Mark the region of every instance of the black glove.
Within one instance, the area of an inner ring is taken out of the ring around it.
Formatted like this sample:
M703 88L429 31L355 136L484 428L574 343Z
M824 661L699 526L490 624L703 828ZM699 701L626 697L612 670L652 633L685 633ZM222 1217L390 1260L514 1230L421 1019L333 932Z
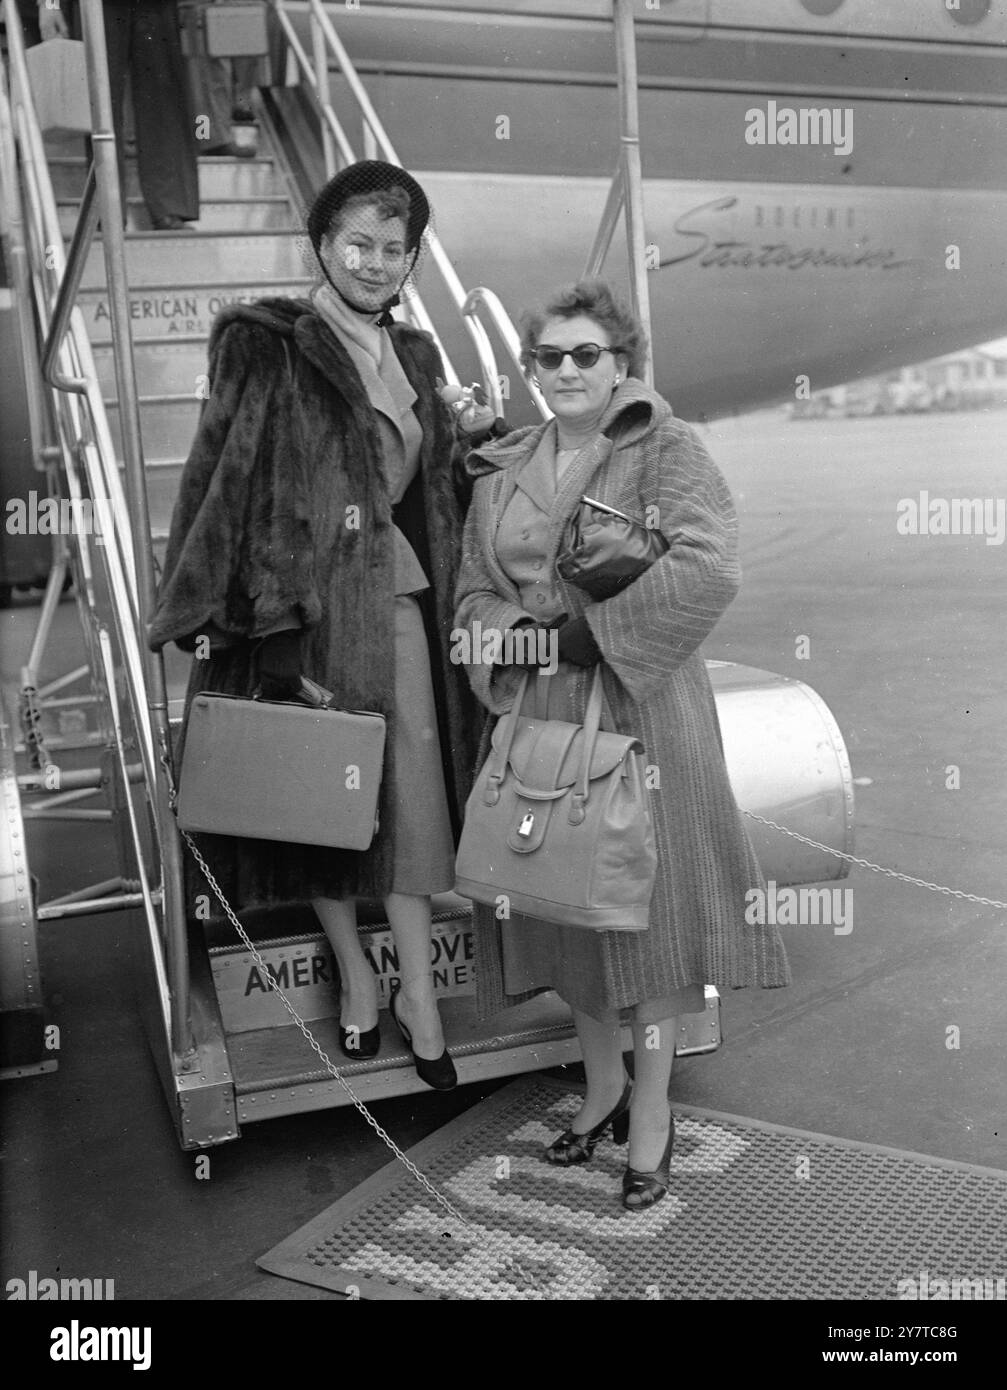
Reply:
M582 667L592 667L602 660L602 654L588 623L586 617L582 616L563 623L558 632L558 654L560 659Z
M266 636L260 643L257 654L259 689L262 698L269 700L293 700L299 697L301 676L301 629L286 629Z
M511 660L501 660L500 664L531 670L551 664L549 654L552 638L546 648L547 655L543 660L539 656L540 644L537 634L541 632L552 633L566 623L567 614L563 613L549 623L528 623L517 626L512 631L532 634L531 636L509 644L510 651L504 646L504 652Z

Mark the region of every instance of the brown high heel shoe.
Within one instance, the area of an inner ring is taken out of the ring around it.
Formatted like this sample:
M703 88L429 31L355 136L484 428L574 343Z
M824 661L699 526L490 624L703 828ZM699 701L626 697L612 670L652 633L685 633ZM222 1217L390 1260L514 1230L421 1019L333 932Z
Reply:
M627 1142L629 1130L629 1109L633 1083L627 1079L623 1092L615 1108L596 1126L583 1135L569 1129L543 1150L543 1161L559 1166L570 1166L590 1161L597 1143L611 1126L614 1144L621 1145Z

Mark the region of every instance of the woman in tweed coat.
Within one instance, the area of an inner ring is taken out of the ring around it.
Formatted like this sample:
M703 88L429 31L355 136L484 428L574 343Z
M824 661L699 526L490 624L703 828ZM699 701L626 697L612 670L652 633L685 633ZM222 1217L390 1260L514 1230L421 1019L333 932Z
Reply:
M727 485L692 428L676 419L667 403L635 377L643 339L638 323L601 282L582 282L525 319L524 356L556 417L472 452L466 464L475 481L457 590L456 631L548 627L559 662L542 715L582 722L593 667L600 662L604 687L617 730L641 738L647 763L660 774L651 801L658 847L658 869L647 932L594 932L515 917L500 923L491 908L474 904L480 1010L486 1015L552 987L572 1006L587 1076L586 1098L570 1129L544 1152L550 1163L585 1162L610 1125L618 1142L631 1141L622 1201L630 1210L650 1205L666 1194L674 1125L666 1100L680 1013L704 1009L703 985L775 987L790 982L786 957L775 927L745 924L745 893L765 884L728 782L714 699L699 647L737 591L736 518ZM554 560L583 494L658 525L671 543L666 555L615 597L596 603L557 575ZM473 661L467 667L474 692L497 717L511 705L522 671ZM626 1080L618 1032L623 1012L632 1020L635 1081Z

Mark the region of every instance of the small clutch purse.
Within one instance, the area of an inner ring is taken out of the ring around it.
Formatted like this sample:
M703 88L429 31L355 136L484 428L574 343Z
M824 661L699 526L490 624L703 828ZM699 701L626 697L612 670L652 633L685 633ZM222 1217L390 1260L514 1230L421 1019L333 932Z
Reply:
M568 543L557 559L556 569L562 579L586 592L595 602L610 598L637 578L668 550L669 542L661 531L647 527L626 514L583 495L580 508L572 519Z

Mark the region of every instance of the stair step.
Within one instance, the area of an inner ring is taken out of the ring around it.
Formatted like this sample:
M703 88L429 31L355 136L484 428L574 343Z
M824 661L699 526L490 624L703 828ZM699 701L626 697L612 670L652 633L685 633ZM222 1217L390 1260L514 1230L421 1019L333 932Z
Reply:
M202 400L191 394L159 399L140 399L140 422L145 462L156 465L187 456L196 432ZM106 410L117 456L122 458L122 448L118 404L106 402Z
M203 157L198 162L199 196L208 201L229 197L252 197L284 193L283 183L273 161L267 157L244 159L229 157ZM88 166L83 157L57 156L50 161L50 170L55 196L59 200L79 200L83 194ZM135 166L128 162L126 170L126 198L141 198L141 193L138 175Z
M282 989L295 992L299 1014L308 1021L338 1016L338 974L324 933L316 929L260 943L257 948ZM288 1019L245 947L230 945L211 949L211 964L225 1029L231 1035L284 1024ZM444 919L436 909L432 934L433 984L438 999L453 998L474 994L474 980L471 905L457 897ZM385 920L362 929L362 946L377 976L380 995L387 995L388 976L397 976L398 966L392 934Z
M137 387L140 396L183 395L190 392L195 400L200 377L207 371L207 343L204 335L177 341L171 340L138 341L135 347L134 357ZM103 395L108 399L116 396L115 364L111 344L93 347L93 354Z
M234 281L249 283L303 276L306 271L294 233L252 232L234 236L226 233L150 232L128 234L125 243L127 280L135 292L145 286L176 293L179 285L217 285ZM83 289L91 289L105 285L105 271L101 246L92 245L85 264L81 284Z
M170 525L184 461L183 457L152 464L149 459L145 469L151 532L153 536L166 537L170 529ZM163 551L163 539L157 549Z
M190 225L193 232L209 231L213 232L228 231L238 234L248 231L299 231L298 222L288 199L283 195L263 195L258 197L221 199L201 202L199 219ZM153 231L146 208L141 199L129 199L127 232L146 232ZM67 199L59 203L58 208L61 229L66 240L71 237L78 218L79 203ZM100 241L100 232L95 241Z
M248 302L271 297L304 297L313 282L301 272L288 277L267 278L253 274L242 278L224 275L209 283L193 283L180 275L174 284L144 289L135 285L130 295L132 333L135 341L173 336L206 336L218 311L229 303ZM103 287L81 290L79 302L93 346L111 343L111 328L107 295ZM179 234L153 234L178 239Z

